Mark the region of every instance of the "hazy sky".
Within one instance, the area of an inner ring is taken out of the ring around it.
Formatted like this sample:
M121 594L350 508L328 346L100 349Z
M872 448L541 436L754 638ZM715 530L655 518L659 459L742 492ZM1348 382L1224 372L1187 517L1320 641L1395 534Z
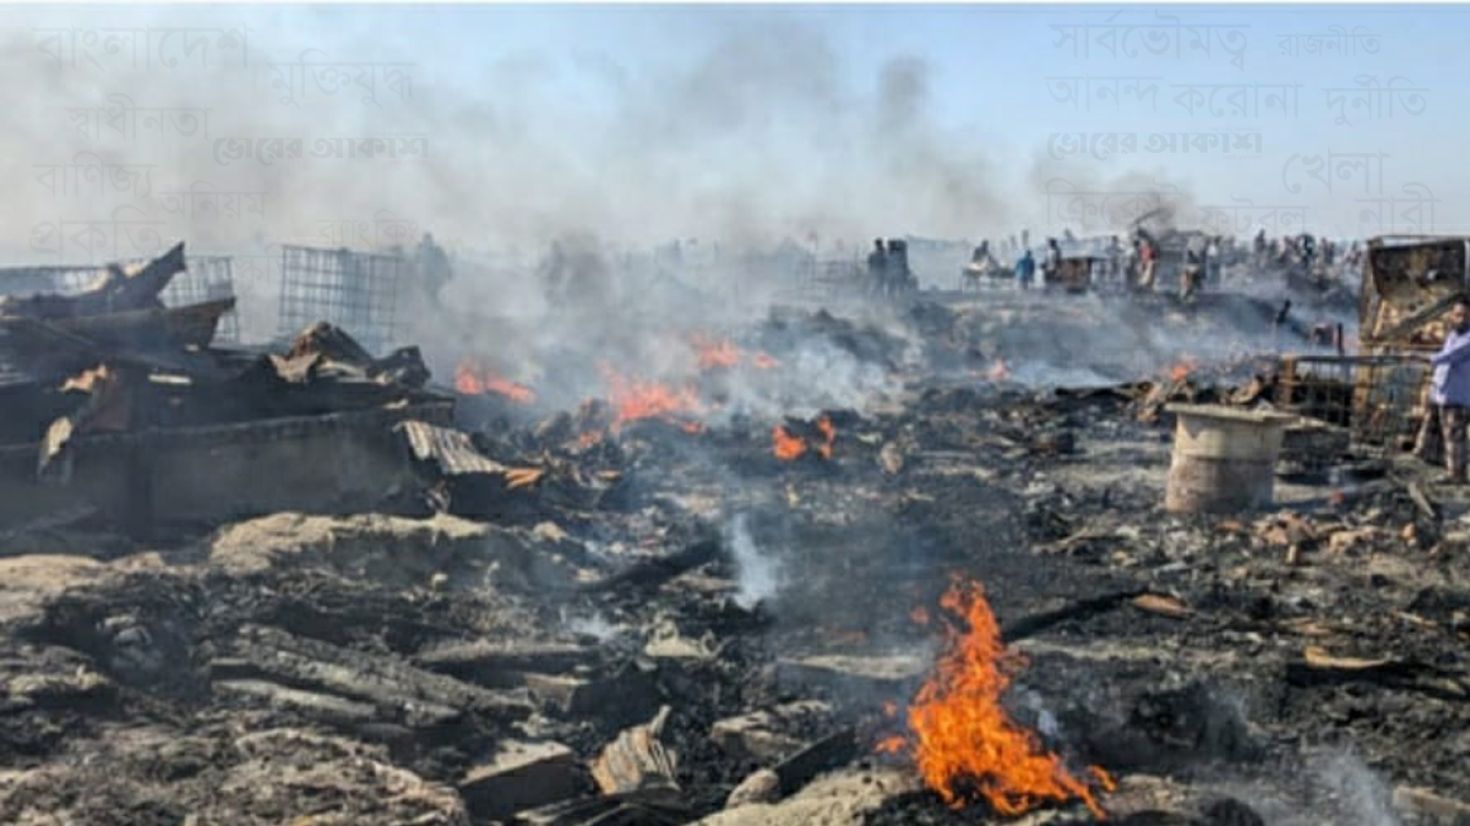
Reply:
M10 127L3 166L13 194L0 209L5 246L38 259L95 255L103 233L114 247L134 243L128 220L162 235L186 235L218 250L283 241L324 242L334 232L379 242L426 229L464 244L533 246L569 230L637 243L671 238L867 237L901 233L970 238L1019 230L1113 232L1149 205L1169 203L1182 223L1347 235L1465 231L1470 221L1463 199L1468 9L1448 7L1209 6L963 7L131 7L11 8L0 13ZM177 119L188 109L208 110L205 133ZM179 199L190 189L213 196L204 211ZM105 221L89 241L75 241L77 225ZM380 139L376 147L345 149L347 139ZM121 188L131 166L149 182ZM76 185L58 189L63 165ZM94 157L108 167L86 178Z

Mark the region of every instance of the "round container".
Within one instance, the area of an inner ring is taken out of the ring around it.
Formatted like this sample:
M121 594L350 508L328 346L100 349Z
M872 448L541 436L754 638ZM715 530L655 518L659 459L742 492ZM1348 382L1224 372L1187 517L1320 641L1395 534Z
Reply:
M1275 467L1280 454L1285 428L1295 417L1272 412L1248 411L1216 405L1177 405L1168 405L1165 410L1176 415L1177 422L1165 498L1165 510L1176 513L1227 513L1269 507L1274 499Z

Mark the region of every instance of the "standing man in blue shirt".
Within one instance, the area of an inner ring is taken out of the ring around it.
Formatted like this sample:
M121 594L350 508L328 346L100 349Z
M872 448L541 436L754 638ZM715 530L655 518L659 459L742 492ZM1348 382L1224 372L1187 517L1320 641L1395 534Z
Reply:
M1016 265L1015 272L1018 285L1023 290L1029 290L1035 275L1035 261L1030 250L1026 249Z
M1430 392L1430 403L1415 448L1415 454L1426 461L1433 461L1440 446L1451 484L1465 484L1467 480L1467 426L1470 422L1470 373L1470 296L1462 295L1456 299L1447 316L1448 325L1444 345L1431 361L1433 371Z

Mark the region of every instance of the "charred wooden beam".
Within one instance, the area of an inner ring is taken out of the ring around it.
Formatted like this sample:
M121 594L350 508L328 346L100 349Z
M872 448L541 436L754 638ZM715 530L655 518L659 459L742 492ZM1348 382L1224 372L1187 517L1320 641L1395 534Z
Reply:
M1117 608L1146 593L1145 589L1130 589L1087 599L1072 602L1056 609L1022 617L1005 624L1001 628L1002 639L1008 643L1029 637L1069 620L1084 620Z
M479 819L501 821L520 811L580 796L586 788L585 771L570 748L560 743L507 741L499 744L487 762L472 768L458 784L458 789L471 813Z
M716 539L705 539L667 556L634 564L629 568L598 581L581 586L580 590L594 593L626 588L640 589L645 588L655 588L685 572L717 559L722 551L722 544Z
M1417 692L1443 700L1464 702L1470 699L1470 675L1441 668L1431 664L1387 657L1374 659L1332 656L1315 647L1308 647L1302 657L1287 664L1286 677L1290 684L1300 686L1349 682L1371 683L1388 688Z
M857 753L856 731L851 727L844 727L821 738L780 762L772 768L779 780L780 791L783 796L795 793L821 773L837 768L849 762Z
M327 692L401 711L414 724L432 725L447 722L467 712L499 720L524 719L533 708L523 692L490 690L418 668L394 656L346 649L325 642L296 636L276 628L246 625L232 644L234 657L217 659L210 665L214 678L262 678L294 688Z
M430 670L468 681L498 687L524 684L524 673L561 674L578 666L591 664L596 658L596 650L576 643L552 641L540 642L517 640L482 640L436 646L430 650L420 652L415 659L417 664Z

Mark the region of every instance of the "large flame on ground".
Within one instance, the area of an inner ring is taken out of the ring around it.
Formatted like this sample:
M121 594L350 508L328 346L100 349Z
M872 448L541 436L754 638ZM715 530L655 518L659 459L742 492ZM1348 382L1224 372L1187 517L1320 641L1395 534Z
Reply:
M604 364L603 373L609 389L609 401L614 412L611 428L615 434L625 425L636 420L655 418L674 424L691 433L701 432L704 426L693 418L702 414L705 409L693 387L676 388L663 383L626 376Z
M499 375L495 371L472 360L464 360L457 365L455 376L455 388L462 395L478 395L493 393L503 396L519 404L531 404L535 399L535 392L530 388Z
M967 630L948 623L946 642L933 674L920 689L906 716L912 738L893 737L879 744L879 750L892 752L908 747L927 786L937 792L948 805L957 808L983 798L998 815L1019 815L1047 803L1079 800L1100 820L1106 816L1091 787L1068 771L1058 756L1047 751L1034 733L1015 722L1001 705L1001 698L1024 661L1004 647L997 622L977 581L956 581L941 599L941 607L965 622ZM1105 791L1112 788L1112 779L1099 768L1093 768L1093 778Z

